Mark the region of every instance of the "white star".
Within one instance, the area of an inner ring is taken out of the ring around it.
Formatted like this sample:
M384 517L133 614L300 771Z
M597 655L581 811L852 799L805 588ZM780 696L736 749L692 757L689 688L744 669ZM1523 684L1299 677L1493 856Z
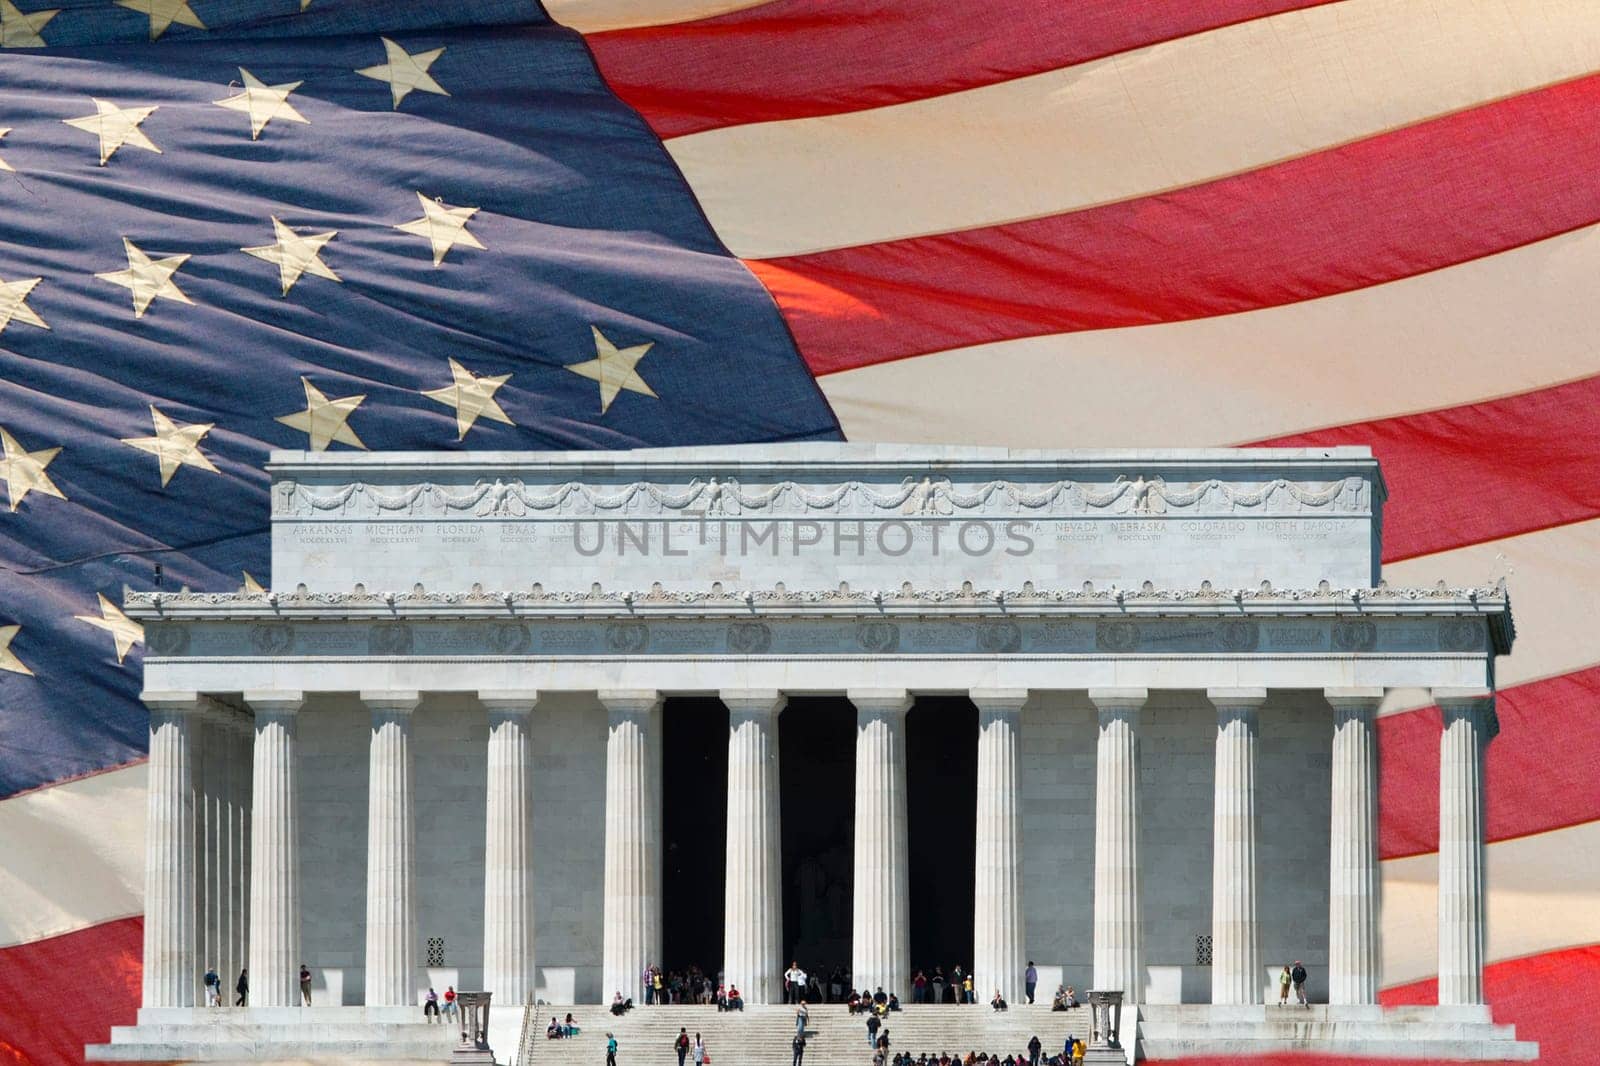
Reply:
M10 649L10 645L21 629L20 625L0 626L0 670L31 676L32 672Z
M438 200L430 200L419 191L417 195L423 210L423 217L394 226L401 231L428 238L432 246L434 266L439 267L450 249L455 243L485 251L485 246L465 228L468 221L479 209L475 207L455 207Z
M31 491L64 500L68 498L57 487L45 470L62 450L60 446L27 452L10 433L0 426L0 481L5 481L11 512L16 512L21 502Z
M101 616L85 615L74 615L75 619L109 632L112 636L119 664L123 663L126 655L133 645L144 641L144 631L142 625L130 619L115 605L102 594L97 594Z
M36 277L9 282L0 279L0 333L14 320L45 329L50 328L44 320L26 304L26 300L31 291L43 279Z
M359 69L355 72L366 77L385 81L390 84L394 110L398 108L402 100L414 89L441 95L450 95L427 71L446 49L442 47L413 54L407 53L400 45L386 37L381 37L387 56L386 63Z
M250 119L252 140L258 139L260 133L273 118L305 124L310 124L288 101L288 95L304 83L300 81L269 86L263 83L241 66L239 71L244 83L244 89L234 96L213 102L219 106L246 113Z
M140 438L123 438L121 442L139 450L155 455L159 463L162 487L166 487L173 476L182 465L191 465L212 472L220 472L199 449L199 443L213 427L215 423L180 425L151 405L150 409L156 436Z
M158 298L170 299L189 304L194 303L173 282L172 277L190 256L183 254L153 260L130 240L123 238L128 265L126 270L99 273L94 276L131 290L133 308L136 318L142 318L151 303Z
M158 107L120 108L112 102L92 98L97 110L96 114L61 121L69 125L98 135L100 149L100 163L102 167L124 144L161 154L161 150L137 127Z
M206 28L190 6L190 0L114 0L117 5L146 15L149 19L149 37L152 41L160 38L173 22L199 29Z
M0 158L0 172L10 172L15 169L2 158ZM0 139L3 139L12 129L8 127L0 127Z
M266 590L253 576L249 571L242 571L243 582L242 583L242 592L249 594L260 594L265 592Z
M39 48L47 45L39 33L58 13L60 9L54 9L23 13L9 0L0 0L0 48Z
M321 452L335 441L363 449L367 447L347 425L347 419L365 399L364 394L330 400L306 378L301 377L307 405L304 410L275 418L279 422L308 434L311 450Z
M635 367L654 344L651 342L619 350L601 332L597 326L591 326L597 354L595 359L565 366L569 371L598 381L600 389L601 414L606 412L621 390L625 389L653 397L658 396L636 371Z
M452 385L432 390L422 390L424 395L456 410L458 429L458 440L463 439L478 418L482 417L510 425L515 425L493 397L495 392L509 380L511 374L477 376L450 357L448 361L453 379Z
M272 220L277 240L271 245L242 248L243 252L278 265L280 271L281 295L286 296L304 273L309 272L316 276L340 282L339 276L320 259L320 251L339 231L328 231L316 234L298 235L274 216Z

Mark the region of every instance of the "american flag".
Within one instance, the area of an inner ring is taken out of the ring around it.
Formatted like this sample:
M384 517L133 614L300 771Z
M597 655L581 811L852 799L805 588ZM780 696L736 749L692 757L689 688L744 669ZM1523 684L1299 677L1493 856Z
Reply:
M1499 670L1501 733L1488 750L1491 1004L1556 1066L1589 1062L1600 1004L1600 651L1594 642L1600 575L1600 8L1591 0L764 0L372 0L0 0L0 937L0 1050L20 1063L69 1063L133 1015L139 991L145 713L137 699L143 633L118 610L123 588L267 584L265 455L273 447L527 449L837 439L1056 447L1370 443L1390 484L1384 559L1391 584L1510 582L1521 638ZM1394 693L1381 724L1385 1002L1432 998L1439 719L1418 693Z

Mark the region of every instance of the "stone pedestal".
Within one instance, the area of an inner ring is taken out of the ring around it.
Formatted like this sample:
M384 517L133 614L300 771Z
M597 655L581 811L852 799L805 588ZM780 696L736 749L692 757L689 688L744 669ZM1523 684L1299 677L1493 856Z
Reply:
M1256 770L1258 727L1257 712L1266 697L1265 689L1210 689L1206 694L1217 710L1218 726L1215 753L1212 918L1212 1003L1220 1005L1261 1004L1264 979L1260 958L1257 918L1257 841Z
M1024 1002L1025 942L1022 891L1022 835L1020 801L1019 742L1021 709L1027 698L1026 690L973 690L968 695L979 711L977 807L975 847L975 910L973 976L975 993L981 997L991 996L997 988L1009 1003Z
M661 699L657 691L601 691L598 696L609 712L609 729L607 745L602 968L602 1001L608 1004L614 991L643 1005L643 972L646 966L660 963L661 929L661 776L659 727Z
M416 974L415 846L415 812L413 756L411 748L411 716L419 702L418 692L361 692L361 698L370 711L365 980L365 1003L370 1006L405 1006L414 1002Z
M1486 950L1486 866L1483 795L1483 749L1499 727L1488 690L1434 689L1432 694L1441 714L1443 729L1440 750L1440 803L1438 918L1438 1001L1441 1008L1482 1008L1485 1003L1483 980Z
M896 993L903 1000L909 1000L909 890L907 848L906 766L904 740L905 717L912 701L905 690L851 690L847 696L857 709L851 978L859 988Z
M255 712L254 761L253 765L249 949L250 1007L287 1007L299 1004L298 971L300 961L300 878L298 833L297 748L296 716L303 701L299 694L277 693L257 697L246 691L245 699Z
M202 699L193 693L148 693L143 697L150 713L146 826L144 947L141 1005L148 1008L194 1006L203 965L196 960L195 787L194 760Z
M782 861L779 794L779 757L777 723L786 699L777 691L724 691L720 697L729 710L724 980L740 990L746 1004L782 1003Z
M535 983L532 845L532 802L530 720L539 694L531 692L479 692L479 700L487 709L489 733L487 757L484 913L484 986L512 1008L534 1002Z
M1335 1005L1360 1006L1377 1004L1380 972L1379 927L1381 888L1378 845L1378 759L1375 723L1383 689L1326 689L1325 696L1334 712L1330 841L1329 1002Z
M1088 696L1098 709L1094 859L1094 984L1096 988L1121 990L1127 1002L1136 1003L1142 999L1144 972L1140 927L1139 832L1139 761L1138 718L1149 693L1144 689L1091 689Z
M458 992L457 997L460 1029L459 1040L451 1055L451 1063L455 1066L495 1066L495 1059L488 1040L491 992Z

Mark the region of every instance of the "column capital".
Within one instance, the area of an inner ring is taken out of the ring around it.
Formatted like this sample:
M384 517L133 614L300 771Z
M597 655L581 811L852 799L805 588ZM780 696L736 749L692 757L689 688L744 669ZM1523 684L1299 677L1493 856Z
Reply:
M722 690L717 695L730 712L751 715L767 714L775 717L783 710L787 702L787 695L777 690Z
M151 713L171 716L198 715L204 712L209 698L197 692L189 691L146 691L141 694L141 699Z
M364 690L359 693L360 700L374 713L409 714L420 704L420 693L414 690Z
M598 690L597 695L598 699L609 711L636 714L648 713L658 708L664 699L658 690Z
M871 713L905 715L914 700L906 689L853 689L847 691L846 697L858 710Z
M1148 700L1148 688L1095 688L1088 690L1087 694L1089 699L1099 711L1138 712Z
M304 693L300 691L286 690L255 690L243 692L243 699L251 709L259 714L271 714L283 716L294 716L304 704Z
M477 697L480 704L491 712L529 715L539 701L540 692L531 690L478 690Z
M1263 688L1211 688L1206 690L1206 696L1219 713L1246 711L1255 711L1267 700L1267 690Z
M1029 691L1025 689L999 689L984 688L968 690L967 697L981 712L1020 712L1029 697Z
M1384 698L1386 690L1381 687L1330 687L1323 690L1325 700L1333 709L1354 711L1371 710L1375 711Z
M1484 687L1472 687L1454 688L1440 687L1431 690L1430 695L1440 712L1441 722L1447 725L1450 719L1470 715L1483 715L1485 731L1484 740L1492 739L1499 734L1499 724L1495 702L1494 690Z

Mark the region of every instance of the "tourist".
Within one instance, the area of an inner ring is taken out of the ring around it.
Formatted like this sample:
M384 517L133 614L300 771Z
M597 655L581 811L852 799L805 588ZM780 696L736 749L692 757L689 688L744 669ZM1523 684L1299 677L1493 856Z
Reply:
M208 967L203 978L203 984L205 989L206 1003L207 1007L215 1007L220 1005L220 978L213 967Z
M299 971L299 986L304 1006L310 1006L312 1002L311 997L311 988L312 974L308 967L302 962Z
M796 1034L803 1034L809 1020L809 1014L805 998L801 999L795 1016Z
M836 966L829 979L830 1002L838 1002L843 999L845 990L844 977L842 970Z
M958 963L953 969L950 982L951 990L953 994L953 1001L957 1004L965 1003L964 994L963 972Z
M971 1005L975 1005L976 1001L972 975L970 973L965 976L963 981L964 1003Z
M991 1003L992 1011L1001 1012L1008 1010L1008 1005L1001 993L1000 990L996 989L992 998Z
M1035 1003L1035 993L1038 977L1037 970L1034 963L1031 959L1027 964L1025 972L1025 996L1027 1003L1031 1004Z
M1076 1008L1081 1005L1075 993L1073 986L1067 986L1065 994L1066 996L1066 1004L1068 1008Z
M453 1022L458 1020L457 995L452 985L448 985L443 997L444 1002L443 1011L444 1016L449 1018Z
M1038 1066L1039 1060L1042 1050L1042 1044L1037 1035L1035 1034L1030 1039L1027 1045L1027 1049L1029 1054L1029 1066Z
M896 994L890 991L886 1005L886 1012L897 1012L902 1010Z
M858 992L852 988L850 991L846 1005L848 1014L857 1014L861 1008L861 1000Z
M618 1048L618 1044L613 1034L609 1032L607 1033L606 1058L606 1066L616 1066L616 1055Z
M876 1046L876 1038L881 1022L876 1012L869 1012L866 1022L866 1026L869 1048Z
M946 983L942 968L937 966L931 980L932 1002L938 1004L943 1002L943 996Z
M1292 972L1293 985L1299 1004L1309 1009L1310 1005L1307 999L1305 988L1307 977L1307 972L1300 960L1296 960Z
M792 960L790 967L783 973L785 997L785 1002L789 1004L797 1003L800 999L805 983L805 972L799 968L797 961Z
M1287 1004L1292 982L1291 966L1285 964L1279 977L1280 996L1279 1005L1281 1008Z
M1068 1010L1066 988L1059 984L1052 1001L1052 1012Z
M792 1042L792 1066L802 1066L806 1044L806 1040L803 1031L797 1033Z
M913 1004L919 1004L926 1002L928 981L923 971L919 969L915 973L912 983Z
M692 1047L692 1055L695 1066L703 1066L707 1062L709 1058L700 1033L698 1031L695 1035Z
M614 993L613 1000L609 1011L615 1016L622 1016L631 1006L631 1000L624 1000L622 994L619 990Z
M659 968L653 968L653 986L655 1003L659 1005L667 1002L664 998L665 984L662 973Z
M438 995L435 989L430 986L425 997L424 1008L424 1015L425 1023L432 1024L439 1019L439 1012ZM553 1016L551 1022L553 1026L555 1021Z
M877 1040L877 1049L887 1060L890 1043L889 1029L885 1026L879 1033Z
M562 1038L562 1034L561 1027L557 1021L556 1017L552 1016L547 1027L547 1039L558 1039ZM430 997L437 999L432 990L430 987ZM438 1006L434 1003L435 1008Z
M742 1011L744 1005L742 1000L742 996L736 986L730 984L728 988L726 1010L731 1011Z
M577 1036L581 1031L579 1027L576 1023L572 1013L568 1012L565 1017L562 1036L565 1038L571 1038Z
M1076 1066L1082 1066L1087 1050L1087 1044L1080 1038L1075 1038L1073 1043L1072 1058L1072 1063Z
M678 1060L678 1066L683 1066L691 1046L691 1041L687 1034L686 1027L680 1027L680 1031L673 1044Z
M248 968L243 968L237 980L235 988L237 996L235 1006L243 1007L248 1005Z

